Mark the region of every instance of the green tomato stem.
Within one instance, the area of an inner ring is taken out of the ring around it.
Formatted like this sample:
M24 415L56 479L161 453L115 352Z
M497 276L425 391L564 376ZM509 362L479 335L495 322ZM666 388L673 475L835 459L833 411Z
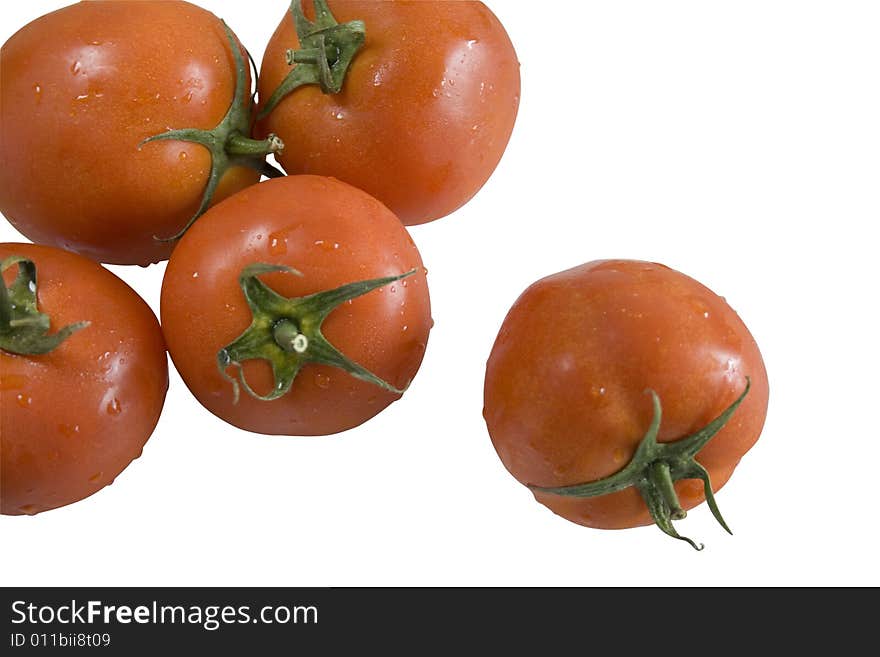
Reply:
M211 156L211 167L199 207L194 214L176 234L169 236L153 236L159 242L177 241L210 206L217 188L225 173L234 166L247 166L271 178L284 175L265 161L266 156L281 151L285 145L275 134L264 140L254 140L247 137L252 128L253 98L246 88L247 76L247 63L241 53L237 40L224 21L223 25L235 63L236 84L233 99L224 117L217 126L210 130L191 128L176 129L155 135L143 141L138 148L156 141L181 141L199 144L208 150Z
M679 501L671 474L671 469L669 464L663 461L656 461L649 466L648 476L651 483L660 494L669 511L670 518L673 520L681 520L685 518L687 514L682 508Z
M587 498L601 496L634 487L639 491L656 525L667 535L686 542L699 551L703 547L688 538L679 535L672 524L672 520L683 520L687 515L681 506L674 486L675 481L686 479L698 479L703 481L706 500L715 519L728 533L732 533L721 515L714 497L708 472L695 458L699 452L727 423L748 394L751 384L747 376L745 389L737 399L715 419L697 432L672 442L658 443L657 438L662 418L662 409L660 399L654 391L649 391L652 399L653 411L652 420L633 457L621 470L603 479L564 487L546 487L530 486L534 491L568 497Z
M89 326L90 322L78 322L64 327L53 334L49 334L50 318L47 314L39 312L37 305L37 269L33 261L20 256L12 256L0 262L0 272L4 272L11 267L17 265L20 273L8 288L0 279L0 350L19 355L39 355L51 352L72 335L78 331Z
M287 64L295 66L271 95L258 114L258 120L262 120L270 114L285 97L304 85L318 85L324 94L335 94L341 91L350 66L365 40L366 28L363 21L357 20L342 24L337 23L325 0L314 0L316 18L313 22L306 18L302 6L302 0L292 0L290 10L300 44L300 50L288 49L285 54Z
M326 317L342 304L385 286L415 274L416 269L399 275L351 283L334 289L302 297L286 298L274 291L258 278L262 274L277 272L300 275L297 271L285 266L258 263L244 268L239 278L239 283L252 314L252 321L249 329L217 353L217 366L220 373L233 384L234 400L237 404L241 387L253 398L270 402L287 394L303 366L311 363L335 367L355 377L397 394L403 394L405 389L398 389L344 355L324 337L321 328ZM275 379L271 393L260 395L246 381L241 363L252 359L268 360ZM235 377L227 374L230 367L235 368Z

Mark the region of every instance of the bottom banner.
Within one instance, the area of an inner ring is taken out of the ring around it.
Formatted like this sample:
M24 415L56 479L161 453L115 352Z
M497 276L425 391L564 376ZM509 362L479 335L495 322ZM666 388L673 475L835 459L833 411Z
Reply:
M222 654L261 654L261 650L284 648L284 654L333 655L354 648L388 649L400 654L471 653L476 638L498 650L512 647L517 654L528 649L550 654L605 645L626 646L628 653L637 645L673 645L684 639L723 637L725 647L748 646L757 632L766 639L783 638L790 649L794 638L806 640L813 648L821 645L822 636L833 636L836 650L871 626L867 607L854 605L849 592L841 590L664 589L414 588L179 588L0 588L1 654L10 656L76 648L107 654L133 655L164 650L222 650Z

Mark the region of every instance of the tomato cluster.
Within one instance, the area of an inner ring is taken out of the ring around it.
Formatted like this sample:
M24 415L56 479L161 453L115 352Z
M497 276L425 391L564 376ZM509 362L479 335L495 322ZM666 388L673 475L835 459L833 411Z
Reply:
M0 327L0 513L32 514L78 501L108 484L138 455L157 424L168 384L166 349L186 386L206 409L244 431L295 436L328 435L358 426L401 397L420 368L432 323L426 269L406 227L446 217L470 200L493 174L511 137L520 101L520 66L505 28L482 2L335 0L293 1L270 40L256 81L246 51L230 27L204 8L178 0L109 1L78 3L38 18L2 45L0 212L34 244L1 244ZM622 528L651 523L680 539L671 522L705 499L723 525L713 496L760 434L767 403L767 377L756 344L736 314L718 297L692 279L657 264L620 261L591 263L537 282L513 306L492 349L485 380L485 420L503 465L547 506L569 520L593 527ZM147 265L166 260L159 321L136 293L100 264Z

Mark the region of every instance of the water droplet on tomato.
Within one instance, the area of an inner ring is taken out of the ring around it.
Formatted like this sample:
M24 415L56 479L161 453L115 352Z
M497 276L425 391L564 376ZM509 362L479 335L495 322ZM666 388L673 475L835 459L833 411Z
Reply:
M390 288L389 292L392 294L396 293L396 286L394 285L393 284Z
M81 71L81 63L77 60L71 64L70 68L71 74L75 75L79 74Z
M408 325L404 325L402 328L402 332L406 332L408 329Z
M284 233L274 233L269 236L269 241L268 250L271 255L282 255L286 254L288 250L287 237Z
M178 154L178 158L180 161L184 161L188 158L188 154L184 151L180 151Z
M80 429L79 425L59 424L58 429L65 437L70 438L74 437L75 435L79 433Z
M16 397L16 401L19 406L23 408L28 408L32 402L32 398L28 395L20 393Z
M27 504L19 507L19 511L27 515L35 515L37 511L37 507L32 504Z
M626 455L625 451L621 448L617 448L613 451L612 456L613 460L616 464L620 464L624 463L626 459Z
M103 474L102 472L98 472L91 476L88 481L91 483L97 483L101 478Z
M112 416L118 416L122 411L122 406L117 398L113 398L107 405L106 408L107 413Z
M197 271L192 274L192 278L195 279L199 277L199 271L198 273Z
M314 378L315 384L318 388L324 389L328 389L330 385L331 381L330 377L323 373L317 373Z

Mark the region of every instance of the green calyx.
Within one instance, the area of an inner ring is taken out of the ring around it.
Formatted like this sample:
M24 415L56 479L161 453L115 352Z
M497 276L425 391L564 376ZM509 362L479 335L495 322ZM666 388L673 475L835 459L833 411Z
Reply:
M338 306L375 290L413 275L418 270L413 270L401 275L351 283L335 289L302 297L286 298L271 289L258 278L262 273L281 272L301 276L299 272L289 267L259 263L245 267L238 280L253 316L251 326L233 342L219 351L217 357L217 366L222 375L233 384L236 404L239 397L239 388L243 387L250 396L265 401L277 400L288 392L302 367L310 363L336 367L355 377L397 394L402 394L406 390L396 388L341 353L323 336L321 328L324 321ZM251 359L262 359L269 362L273 370L274 382L272 392L263 396L253 390L244 377L241 362ZM231 366L236 368L236 376L230 376L227 371Z
M557 488L531 487L535 491L569 497L587 498L600 496L635 487L643 498L654 521L663 532L674 538L685 541L697 550L702 550L703 546L686 537L679 535L671 521L684 519L687 515L680 505L673 483L683 479L700 479L704 485L705 498L714 517L727 532L732 533L722 516L715 501L708 472L695 458L699 452L727 423L750 390L750 381L747 377L745 390L730 406L715 419L697 432L673 442L657 443L662 414L660 398L653 390L649 391L653 402L653 419L647 431L630 462L615 474L597 481Z
M289 49L286 54L288 65L295 66L272 94L258 115L258 120L267 117L285 97L300 87L306 85L319 85L324 94L335 94L341 91L348 69L357 53L364 44L366 31L364 22L358 20L340 24L336 21L325 0L314 0L316 18L314 22L308 20L303 12L302 0L292 0L291 12L300 45L300 50Z
M12 256L0 262L0 271L4 272L14 265L18 265L18 275L8 288L4 283L0 284L0 350L19 355L36 355L45 354L52 351L74 333L88 326L90 322L80 322L66 326L52 334L49 333L50 317L38 311L36 293L37 288L36 267L32 261L20 256Z
M211 156L211 170L200 204L196 212L179 232L171 236L153 236L158 242L169 242L178 240L209 207L219 184L226 172L232 167L243 166L253 169L270 178L280 177L285 175L266 161L266 155L282 151L285 145L276 135L270 135L266 140L255 140L250 138L254 97L246 88L247 76L247 66L234 35L224 21L223 26L229 42L235 63L236 84L233 99L225 116L215 128L208 130L192 128L171 130L146 139L139 145L139 149L148 143L159 141L181 141L199 144L206 148Z

